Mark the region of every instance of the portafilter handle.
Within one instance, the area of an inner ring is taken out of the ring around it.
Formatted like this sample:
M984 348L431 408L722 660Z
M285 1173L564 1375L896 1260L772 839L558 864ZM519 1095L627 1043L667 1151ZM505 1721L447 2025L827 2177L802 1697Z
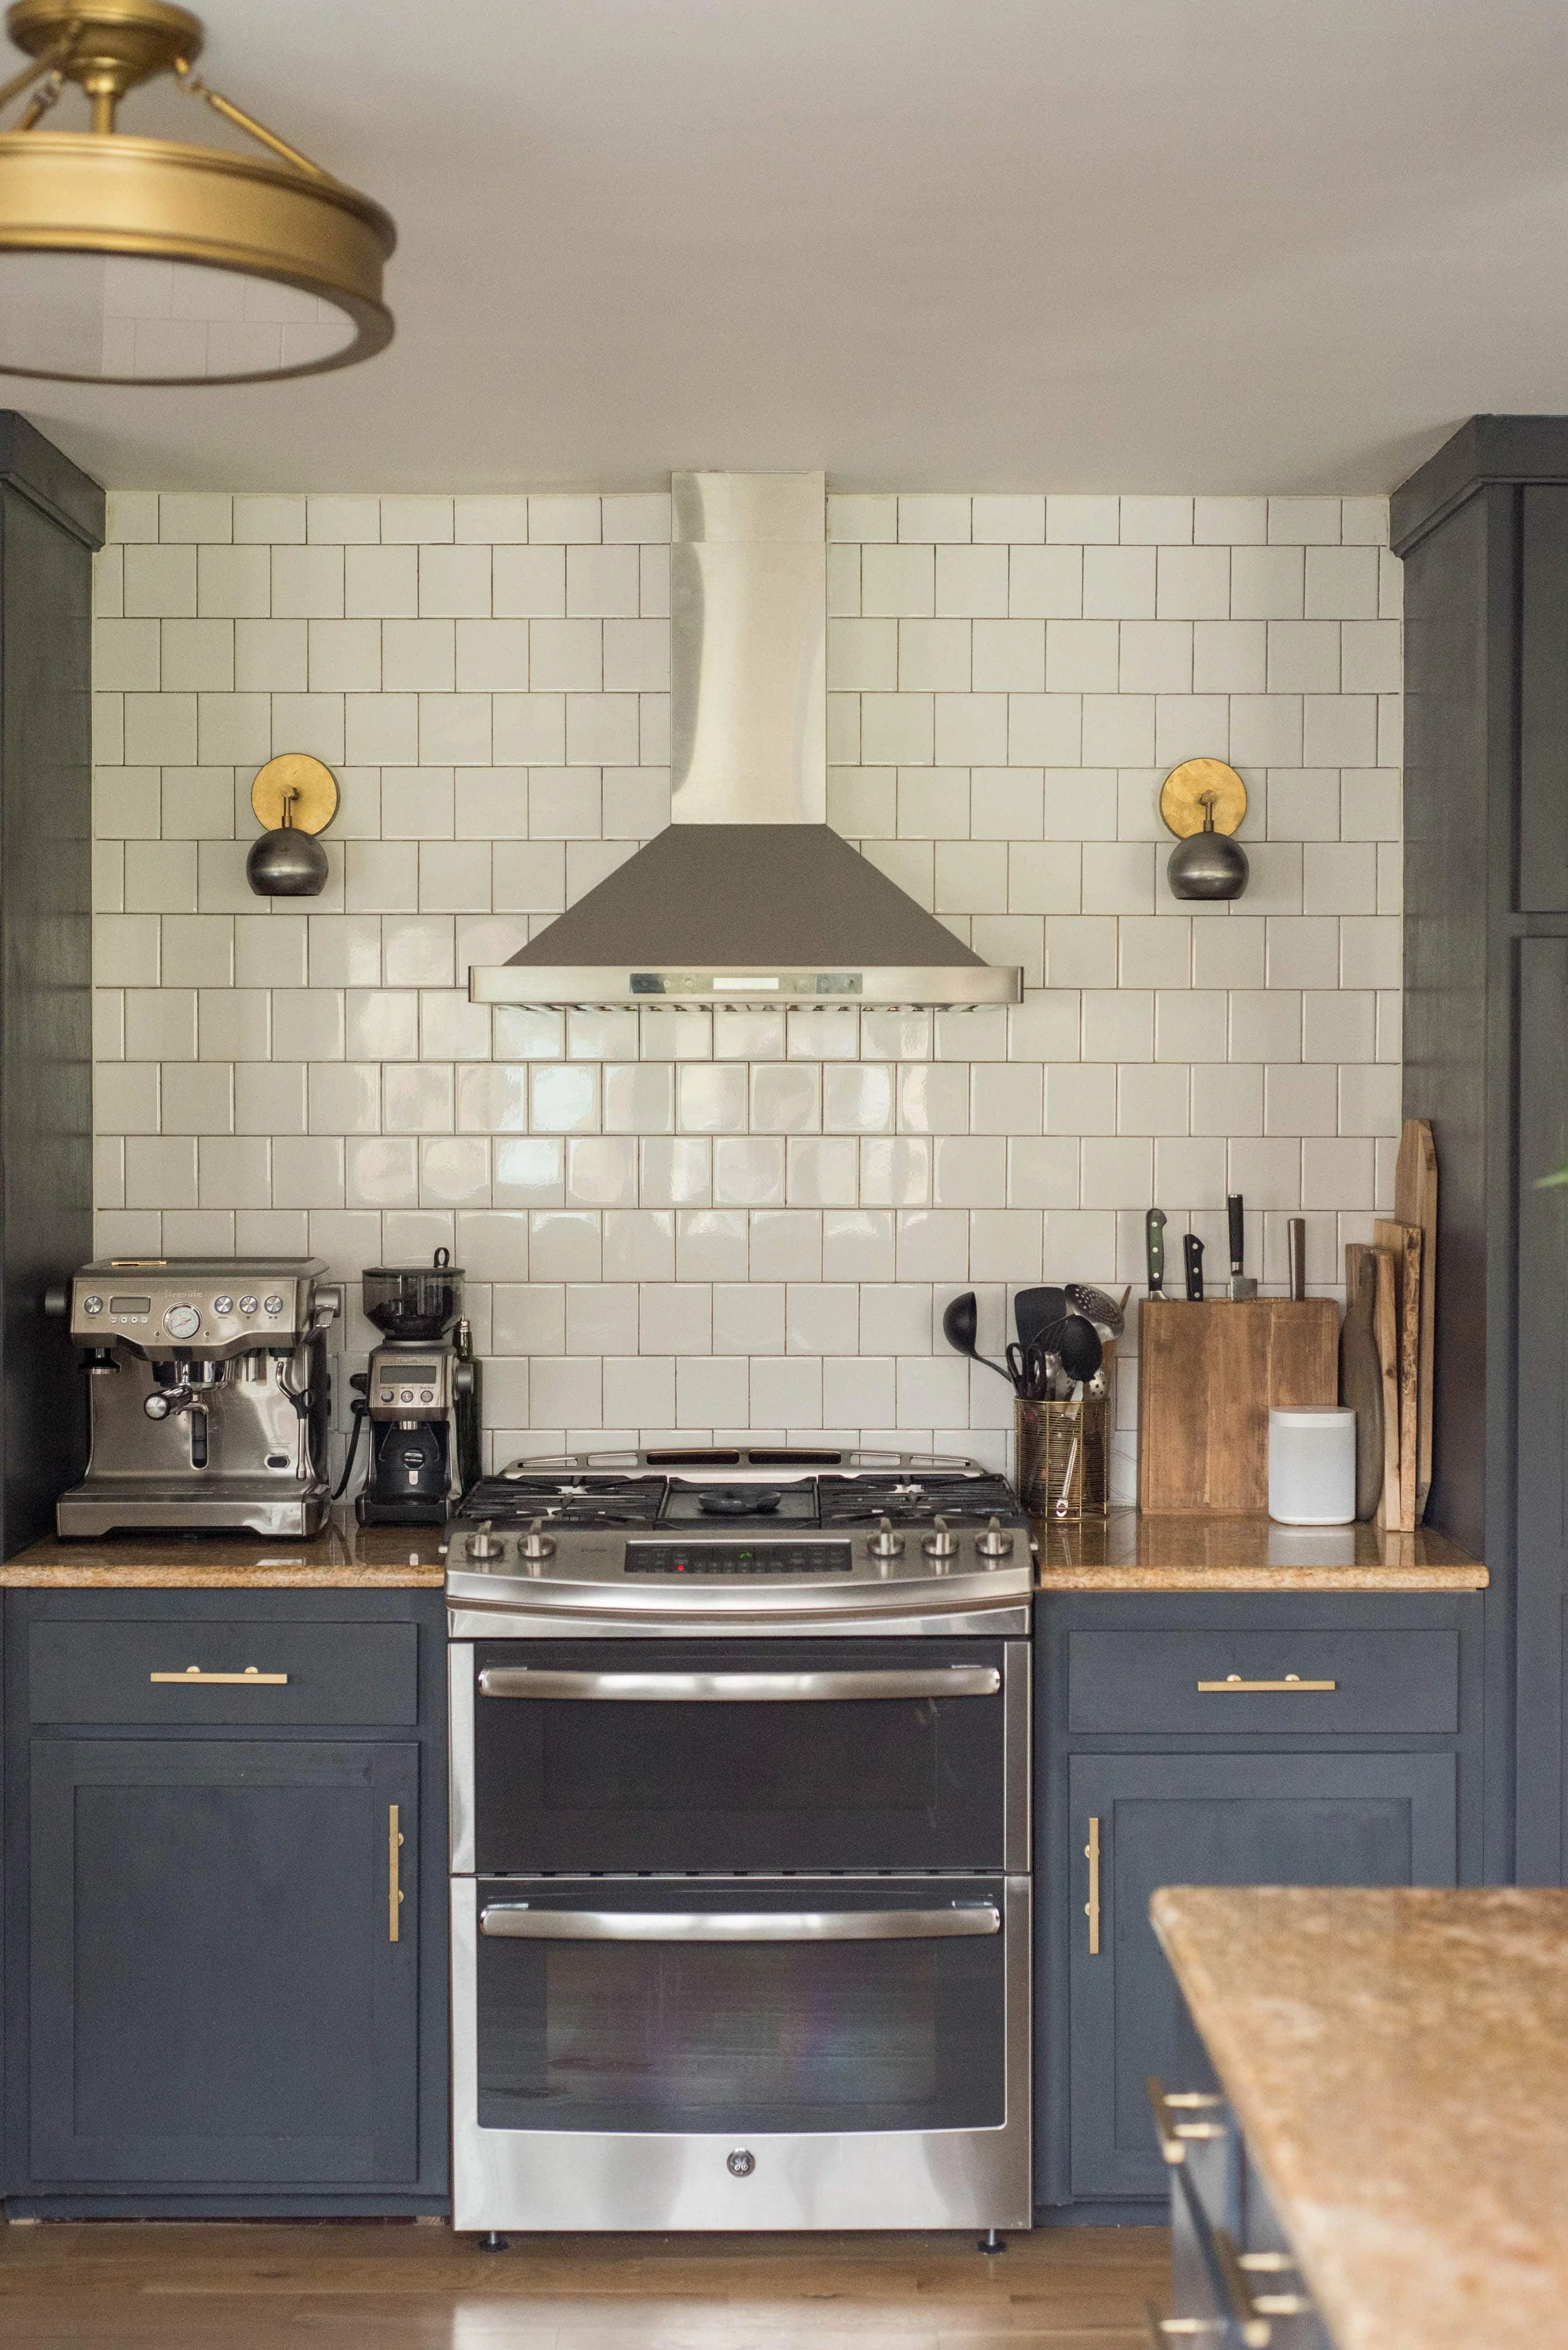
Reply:
M195 1393L187 1384L172 1388L153 1389L144 1399L143 1409L147 1417L156 1421L161 1421L174 1414L190 1409L198 1401Z

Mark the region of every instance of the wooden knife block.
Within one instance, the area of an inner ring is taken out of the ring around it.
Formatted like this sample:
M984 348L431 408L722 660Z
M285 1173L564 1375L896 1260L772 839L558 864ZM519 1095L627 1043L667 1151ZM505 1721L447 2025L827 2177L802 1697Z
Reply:
M1147 1299L1139 1310L1139 1506L1145 1513L1238 1514L1265 1512L1268 1504L1268 1414L1271 1407L1333 1406L1338 1403L1338 1307L1331 1298L1256 1301Z

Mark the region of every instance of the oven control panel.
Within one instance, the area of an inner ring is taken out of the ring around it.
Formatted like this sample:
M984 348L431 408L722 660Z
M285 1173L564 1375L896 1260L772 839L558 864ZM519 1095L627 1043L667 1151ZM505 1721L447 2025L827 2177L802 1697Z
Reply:
M624 1573L635 1575L720 1575L728 1576L851 1574L853 1548L848 1542L836 1541L812 1544L754 1540L690 1544L628 1543L625 1548Z

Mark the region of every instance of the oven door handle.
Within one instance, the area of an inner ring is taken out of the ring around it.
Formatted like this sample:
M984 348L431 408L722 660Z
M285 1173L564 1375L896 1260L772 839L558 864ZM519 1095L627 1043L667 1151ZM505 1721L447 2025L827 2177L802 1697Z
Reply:
M478 1672L478 1688L485 1697L622 1702L745 1702L940 1699L995 1696L1002 1688L1002 1674L994 1666L964 1666L857 1670L726 1672L601 1672L486 1666Z
M487 1938L584 1941L748 1943L939 1939L995 1935L1001 1930L1002 1916L996 1906L983 1903L939 1908L778 1912L660 1912L535 1908L523 1902L495 1902L480 1909L479 1930Z

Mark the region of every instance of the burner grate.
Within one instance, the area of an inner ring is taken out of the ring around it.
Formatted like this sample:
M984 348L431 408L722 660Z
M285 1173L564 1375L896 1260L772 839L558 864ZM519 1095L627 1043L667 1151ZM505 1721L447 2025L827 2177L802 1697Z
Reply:
M897 1476L819 1481L820 1522L825 1527L874 1524L886 1515L894 1525L929 1525L939 1513L953 1525L982 1523L994 1514L1005 1522L1015 1522L1020 1514L1017 1500L1003 1480L990 1474L970 1477L910 1472Z
M462 1513L466 1520L486 1519L499 1525L528 1525L536 1517L549 1523L589 1529L645 1527L654 1524L665 1491L665 1481L660 1477L628 1478L597 1475L578 1478L568 1475L480 1479L464 1499Z

